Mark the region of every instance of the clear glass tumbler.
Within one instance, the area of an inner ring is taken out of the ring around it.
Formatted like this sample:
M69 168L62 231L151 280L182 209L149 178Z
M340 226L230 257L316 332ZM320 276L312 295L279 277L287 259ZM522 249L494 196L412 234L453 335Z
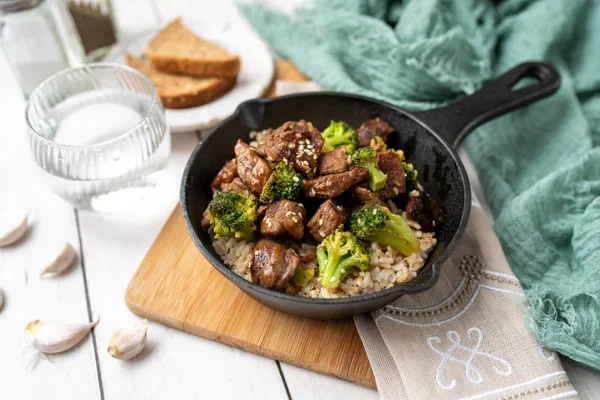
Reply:
M171 148L169 128L166 123L164 110L153 84L146 76L131 68L120 65L99 63L66 70L52 76L42 83L32 92L26 107L26 116L30 145L34 160L40 167L54 191L77 208L101 211L115 211L125 208L143 197L153 188L167 163Z

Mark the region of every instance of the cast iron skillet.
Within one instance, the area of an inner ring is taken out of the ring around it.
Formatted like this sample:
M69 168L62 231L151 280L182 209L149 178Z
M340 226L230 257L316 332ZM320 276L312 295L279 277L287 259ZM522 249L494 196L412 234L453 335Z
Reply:
M245 102L239 106L233 115L215 127L209 136L199 144L190 157L183 175L180 196L181 207L187 229L197 247L215 268L247 294L270 307L288 313L306 317L326 319L346 318L377 310L405 294L420 292L432 287L438 279L441 266L457 245L466 227L470 212L471 200L470 186L465 170L454 149L462 137L484 122L548 96L557 91L560 85L560 76L550 65L530 62L519 65L497 78L484 84L479 91L449 106L429 111L412 113L392 105L366 97L332 92L294 94L271 99L256 99ZM418 169L420 182L429 194L440 203L446 214L446 221L437 232L438 243L420 274L409 283L367 295L341 299L313 299L289 295L255 285L232 272L221 260L213 248L210 237L200 226L202 214L212 197L210 183L223 164L233 157L233 148L239 137L248 144L250 131L279 126L286 121L304 119L311 122L319 129L324 129L331 120L342 120L356 127L377 115L397 129L388 139L390 147L403 149L407 159ZM536 78L537 82L524 88L512 89L516 84L526 77Z

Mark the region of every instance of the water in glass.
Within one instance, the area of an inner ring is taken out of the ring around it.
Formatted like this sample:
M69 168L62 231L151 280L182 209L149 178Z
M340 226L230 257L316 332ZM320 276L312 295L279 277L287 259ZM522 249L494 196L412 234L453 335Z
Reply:
M34 157L55 192L78 208L105 211L119 210L136 202L147 194L156 184L170 154L170 137L163 110L153 88L149 91L140 90L146 79L131 71L120 71L115 80L118 84L109 84L111 75L105 70L100 74L95 74L84 90L72 90L56 101L37 101L42 93L34 91L26 112L30 128L30 140ZM121 85L119 81L128 73L135 74L127 77L129 83ZM50 97L57 97L54 91Z

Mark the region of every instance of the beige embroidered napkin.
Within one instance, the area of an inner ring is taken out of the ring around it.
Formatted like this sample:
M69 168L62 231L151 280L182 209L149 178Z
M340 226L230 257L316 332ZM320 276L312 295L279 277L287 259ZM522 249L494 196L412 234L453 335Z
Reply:
M404 297L369 316L357 317L355 322L365 347L375 375L380 396L385 400L418 399L501 399L510 400L533 399L565 399L578 397L561 365L558 355L540 346L524 324L525 298L518 281L511 272L496 236L487 218L478 205L474 203L467 229L460 245L443 267L439 282L431 289L423 293Z

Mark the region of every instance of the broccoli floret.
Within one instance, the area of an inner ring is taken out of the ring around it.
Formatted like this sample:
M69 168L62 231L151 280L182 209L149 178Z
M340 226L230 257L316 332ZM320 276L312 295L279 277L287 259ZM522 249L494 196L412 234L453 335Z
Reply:
M369 187L373 192L380 190L384 187L387 180L387 175L380 170L377 165L377 153L369 147L362 147L355 151L351 154L352 164L355 166L363 167L368 169L370 174L369 179Z
M356 212L350 216L349 224L351 232L359 238L381 244L392 248L407 256L418 251L420 246L419 240L415 234L401 216L392 213L385 207L376 205Z
M357 268L363 271L367 271L370 267L369 256L362 242L349 232L343 231L337 231L323 240L317 249L317 256L321 286L328 288L336 288L342 280Z
M254 239L254 232L256 229L255 222L257 218L256 211L257 203L255 197L249 197L239 193L233 192L222 192L215 195L209 205L209 214L210 224L214 226L214 232L216 239L222 236L233 237L250 241Z
M402 162L406 177L406 192L409 193L414 190L419 190L419 184L417 180L417 172L414 168L413 164L406 162Z
M321 150L324 153L333 151L336 148L345 145L348 154L352 153L358 146L358 135L356 131L343 121L336 122L331 120L330 124L321 134L324 139L324 144Z
M276 201L285 199L293 201L297 200L301 193L303 185L302 176L286 163L280 162L276 167L264 186L260 196L260 201L268 204Z

